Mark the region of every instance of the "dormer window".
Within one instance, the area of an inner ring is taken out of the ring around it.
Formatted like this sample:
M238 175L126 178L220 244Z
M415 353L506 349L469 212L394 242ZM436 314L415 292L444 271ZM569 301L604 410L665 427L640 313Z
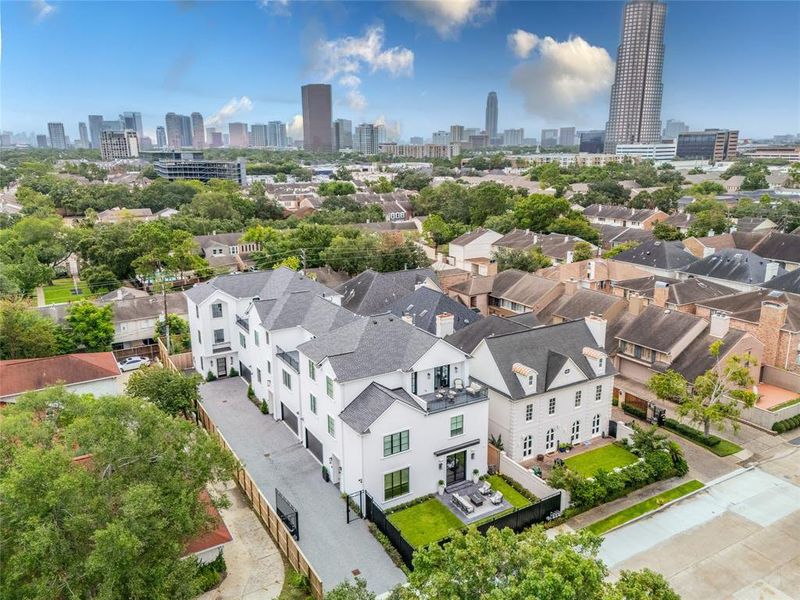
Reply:
M534 381L533 375L529 375L528 378L528 384L529 386L533 386L533 379Z

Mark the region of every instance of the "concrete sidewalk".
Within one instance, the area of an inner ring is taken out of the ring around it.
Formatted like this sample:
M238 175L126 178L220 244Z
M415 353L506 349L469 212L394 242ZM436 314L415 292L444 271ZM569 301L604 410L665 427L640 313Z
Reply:
M392 562L382 547L369 532L365 520L346 523L346 507L337 487L323 481L319 464L282 422L275 422L271 415L263 415L246 397L247 384L240 378L228 378L201 385L203 406L245 466L267 500L274 505L276 487L299 512L300 547L321 578L325 589L329 590L340 582L352 577L357 570L373 592L382 593L405 581L405 575Z

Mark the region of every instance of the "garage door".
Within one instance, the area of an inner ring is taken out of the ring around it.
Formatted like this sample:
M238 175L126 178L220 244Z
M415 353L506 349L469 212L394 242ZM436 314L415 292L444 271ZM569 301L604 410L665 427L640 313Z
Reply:
M296 435L298 432L298 420L296 415L283 403L281 403L281 416L284 421Z
M306 446L310 451L319 461L321 464L323 461L323 447L321 442L312 434L306 428Z

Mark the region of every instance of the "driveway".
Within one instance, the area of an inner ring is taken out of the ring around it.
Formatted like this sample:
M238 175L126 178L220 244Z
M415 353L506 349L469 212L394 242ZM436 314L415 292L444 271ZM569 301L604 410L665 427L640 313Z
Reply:
M712 600L718 598L748 599L765 598L780 600L796 598L800 587L800 449L788 450L784 446L782 455L751 469L743 469L712 483L706 488L655 513L638 519L611 532L605 537L600 554L614 575L625 569L650 568L663 574L683 600Z
M263 415L246 397L247 384L240 378L228 378L201 385L200 390L204 407L240 459L267 500L274 505L276 487L299 512L300 547L321 578L326 591L359 572L373 592L382 593L405 581L405 575L392 562L383 548L371 534L362 519L346 524L346 508L337 487L323 481L319 464L282 422L275 422L271 415Z

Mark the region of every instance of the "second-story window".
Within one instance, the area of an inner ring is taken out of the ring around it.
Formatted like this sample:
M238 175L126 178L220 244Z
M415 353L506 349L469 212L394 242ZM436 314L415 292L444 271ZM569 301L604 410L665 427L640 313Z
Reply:
M212 318L220 318L223 316L222 303L215 303L211 305L212 313Z
M314 362L310 359L309 358L308 365L308 371L309 377L312 381L316 379L316 368Z
M526 405L525 414L525 420L529 422L530 421L532 420L533 416L533 404L531 403Z
M405 430L400 432L394 433L383 437L383 456L385 457L409 450L409 430Z
M551 398L549 399L548 410L548 414L552 415L555 414L556 408L556 398Z
M198 343L202 344L202 340L201 331L199 330L197 330L197 335Z
M326 377L326 391L327 395L331 398L333 398L333 382L331 378L327 376Z
M463 434L464 430L464 419L463 415L459 415L451 417L450 424L450 436L452 437Z
M577 408L581 406L582 394L582 392L583 391L579 390L575 392L575 407Z
M600 401L602 397L602 385L597 385L596 388L595 397L595 401Z
M332 416L328 415L327 418L327 429L330 436L335 438L335 422Z
M317 414L317 399L315 395L310 393L309 397L310 409L312 413Z
M215 344L222 343L225 341L225 333L223 329L218 329L214 330L214 342Z
M255 346L259 346L259 332L254 330L253 335L254 333L254 342Z
M283 385L287 388L291 390L292 386L291 376L286 370L282 370L282 377Z
M240 332L239 335L240 346L243 348L246 348L246 339L243 333Z

